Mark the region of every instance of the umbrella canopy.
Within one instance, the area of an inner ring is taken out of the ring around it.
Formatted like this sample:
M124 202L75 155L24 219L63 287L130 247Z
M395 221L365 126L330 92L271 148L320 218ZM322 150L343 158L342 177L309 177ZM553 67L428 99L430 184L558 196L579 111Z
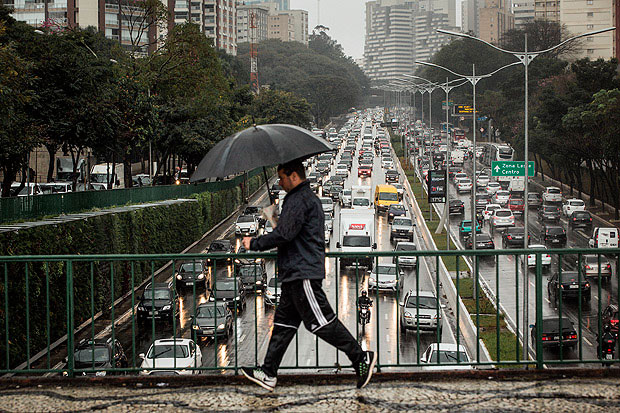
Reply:
M300 158L306 158L320 153L334 150L333 146L310 131L297 126L285 124L270 124L251 127L226 138L214 146L204 157L191 177L191 183L209 178L223 177L261 167L270 166L288 162Z

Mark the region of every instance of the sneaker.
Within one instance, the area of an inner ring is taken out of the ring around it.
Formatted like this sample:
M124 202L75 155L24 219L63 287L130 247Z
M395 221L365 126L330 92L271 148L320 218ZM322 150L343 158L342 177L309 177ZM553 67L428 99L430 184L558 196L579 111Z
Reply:
M258 367L254 368L248 367L242 367L241 371L244 376L255 383L268 390L273 391L276 385L277 379L276 377L270 377L264 372L262 368Z
M357 388L361 389L365 387L371 379L375 365L377 356L374 352L370 351L366 351L364 358L360 361L354 366L357 374Z

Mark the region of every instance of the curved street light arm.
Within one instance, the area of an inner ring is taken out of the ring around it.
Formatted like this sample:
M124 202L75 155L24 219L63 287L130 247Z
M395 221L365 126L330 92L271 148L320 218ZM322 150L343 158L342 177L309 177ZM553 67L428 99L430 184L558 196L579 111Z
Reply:
M457 73L443 66L428 62L416 61L415 63L434 67L442 69L456 76L466 79L471 83L476 82L483 78L487 78L504 69L516 65L521 64L521 62L514 62L499 68L494 71L487 74L471 76Z

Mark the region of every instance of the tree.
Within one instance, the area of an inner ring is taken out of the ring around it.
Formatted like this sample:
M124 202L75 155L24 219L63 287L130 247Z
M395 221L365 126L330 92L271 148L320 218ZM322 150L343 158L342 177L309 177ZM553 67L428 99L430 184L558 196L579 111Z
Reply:
M571 36L565 26L553 21L537 19L527 23L521 28L508 30L503 36L500 43L502 48L514 51L521 51L525 50L525 34L527 34L529 51L537 51L549 49ZM570 57L581 49L581 44L579 40L568 43L546 54L550 58L566 57Z
M292 93L288 92L263 89L260 94L256 96L249 109L249 113L242 119L242 125L246 127L251 126L251 124L263 124L280 123L297 125L304 127L308 127L312 119L309 103L304 99Z

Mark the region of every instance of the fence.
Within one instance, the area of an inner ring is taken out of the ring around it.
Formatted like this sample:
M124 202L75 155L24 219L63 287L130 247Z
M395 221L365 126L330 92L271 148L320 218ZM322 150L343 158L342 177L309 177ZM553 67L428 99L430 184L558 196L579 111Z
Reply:
M258 365L266 346L273 310L280 300L275 254L196 254L76 256L0 256L0 356L1 374L34 374L99 375L123 373L146 374L186 374L228 370L237 371L240 365ZM348 254L329 252L326 256L327 277L323 287L340 320L368 347L378 352L379 369L516 367L529 365L540 368L558 365L587 365L620 361L600 359L603 325L613 323L603 305L615 303L617 321L618 269L605 266L607 257L619 258L620 249L606 250L596 258L600 266L593 272L580 264L565 288L559 284L553 295L549 287L568 261L580 261L593 250L560 250L410 251ZM341 370L342 354L301 329L293 341L294 355L285 357L282 369ZM440 259L455 264L454 284L476 321L475 340L468 340L460 326L466 316L454 302L447 302L437 270ZM518 305L529 282L534 285L527 331L519 331L519 320L511 340L499 332L505 316L496 309L517 307L506 313L528 314ZM374 304L369 324L361 323L357 311L358 291L369 288ZM496 306L490 306L477 282L482 273L494 273L496 278ZM459 268L460 256L471 255L476 271L468 276ZM484 335L493 334L486 342L494 360L484 361L479 344ZM110 305L104 313L95 313L95 302L103 296ZM533 352L525 353L517 337L531 337ZM533 269L526 274L520 273L520 260L527 259ZM545 274L548 255L555 257L551 269ZM499 263L511 258L516 263L509 268ZM180 271L182 264L192 263L189 273ZM545 289L555 298L546 305ZM361 265L371 257L370 270ZM351 266L340 265L344 257ZM156 290L144 286L154 283Z
M35 219L49 215L57 215L74 213L95 208L102 208L137 203L143 203L188 197L193 194L205 192L214 192L235 187L244 181L245 177L241 175L232 179L221 181L183 185L148 186L96 191L83 191L58 194L50 194L20 197L0 198L0 223L28 219ZM249 172L246 177L250 178L263 172L261 168Z

